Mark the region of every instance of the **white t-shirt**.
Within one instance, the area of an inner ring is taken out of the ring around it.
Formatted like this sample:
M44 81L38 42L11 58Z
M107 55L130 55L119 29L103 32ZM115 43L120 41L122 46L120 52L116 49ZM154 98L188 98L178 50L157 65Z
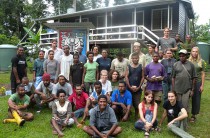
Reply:
M53 86L53 89L52 94L56 95L57 94L57 90L62 89L66 92L66 95L67 97L71 95L73 92L72 88L70 84L66 82L64 85L65 86L61 86L59 82Z
M106 83L102 83L102 81L103 80L99 80L102 84L102 89L105 90L106 93L109 92L113 91L112 90L112 86L110 81L108 80L106 80Z
M62 56L64 53L62 49L58 48L55 49L57 50L53 50L54 52L54 59L58 61L59 63L60 61L61 54ZM45 57L44 55L45 59L48 59L48 51L53 49L51 48L47 51L45 51Z
M111 69L113 70L117 70L121 76L124 75L125 77L125 74L127 67L129 64L129 60L125 58L124 57L121 63L116 57L112 62L111 65Z
M44 84L42 80L37 87L36 90L40 91L41 92L42 92L47 95L47 98L49 98L49 97L52 93L53 88L54 84L50 82L49 86L47 88ZM47 90L48 90L48 91L47 92ZM48 94L48 92L49 92L49 93Z
M93 57L93 61L95 61L99 58L103 56L101 54L100 55L99 53L98 55Z
M64 75L67 80L69 80L70 71L70 67L73 63L73 55L70 54L69 56L61 55L60 60L60 73Z

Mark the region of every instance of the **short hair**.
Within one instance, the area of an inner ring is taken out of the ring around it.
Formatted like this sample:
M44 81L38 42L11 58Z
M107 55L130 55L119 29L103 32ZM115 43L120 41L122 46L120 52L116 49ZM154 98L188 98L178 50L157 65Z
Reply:
M52 42L50 43L57 42L57 39L54 39L50 41Z
M176 96L174 97L177 97L177 95L176 91L170 91L167 93L172 93Z
M126 82L124 80L120 80L118 84L123 83L126 88Z
M102 88L102 83L100 81L96 81L94 84L94 87L96 85L100 85Z
M98 49L99 52L100 50L100 46L99 45L95 45L93 46L92 47L92 51L96 46Z
M101 70L100 74L102 75L102 73L106 73L108 76L108 71L106 70Z
M25 87L25 85L21 84L19 84L16 89L18 91L20 87L26 88Z
M158 52L154 52L153 55L154 57L154 55L158 55L159 58L159 53ZM159 50L159 52L160 52L160 51Z
M105 95L101 95L98 97L98 101L100 101L100 99L104 98L106 101L107 103L107 96Z
M91 51L88 51L86 55L87 55L87 58L90 54L94 55L95 54Z
M117 53L117 56L121 57L125 55L120 51L120 52Z
M66 93L65 90L61 89L58 89L56 95L58 98L60 94L60 93L64 93L66 97Z
M152 43L147 47L152 47L150 48L155 49L156 45L153 43Z
M29 78L28 77L24 77L23 76L22 81L24 80L29 81Z
M76 55L79 59L79 54L78 53L74 53L76 54L73 54L73 59Z
M140 55L136 52L132 53L131 57L137 56L138 58L139 56Z
M18 46L17 49L18 50L21 48L25 50L26 49L22 46Z
M83 87L79 84L75 84L74 88L75 86L75 88L78 87Z
M55 52L53 50L49 50L48 52L48 56L50 52L54 52L53 53Z
M38 54L39 53L41 52L44 53L46 52L43 50L39 50Z

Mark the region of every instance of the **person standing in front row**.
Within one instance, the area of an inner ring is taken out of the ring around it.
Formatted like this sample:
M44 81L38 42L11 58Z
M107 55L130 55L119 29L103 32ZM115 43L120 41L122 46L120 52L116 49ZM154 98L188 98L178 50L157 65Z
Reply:
M162 97L162 89L163 91L162 84L163 79L164 81L165 75L166 75L164 66L160 63L158 62L159 58L159 54L155 52L153 55L153 62L152 62L145 67L145 71L144 76L145 74L145 80L146 78L147 82L146 90L151 90L154 94L154 98L156 103L159 104L160 104Z
M73 55L71 55L69 51L70 49L68 45L66 45L63 47L64 53L64 55L61 55L60 58L60 74L63 74L69 82L70 79L69 77L70 75L70 68L73 63Z
M33 69L33 75L34 87L36 88L42 80L42 77L44 73L43 66L44 60L45 62L44 56L45 52L41 50L40 52L39 50L39 58L35 59Z
M195 86L195 82L197 77L196 71L194 66L191 62L187 60L187 50L183 49L182 48L179 52L179 55L180 61L176 62L173 66L172 71L172 90L176 91L177 95L177 100L181 102L184 108L189 112L189 100L190 98L193 94Z
M199 114L201 101L201 95L204 89L205 75L205 67L204 63L205 64L203 59L202 59L200 54L199 49L198 47L193 47L191 51L190 58L189 56L189 61L190 61L194 64L197 75L196 83L195 86L194 93L192 97L192 109L191 111L192 115L190 121L190 122L194 123L196 119L196 115Z
M125 76L128 89L131 92L132 96L133 106L135 110L135 119L137 119L139 113L138 106L140 102L142 92L141 87L142 83L143 85L144 77L144 73L143 68L141 64L139 64L139 57L138 53L133 53L132 56L132 62L128 67L126 71L126 76Z
M95 80L98 80L99 76L98 67L98 63L94 61L93 60L93 56L94 56L93 52L89 51L90 52L87 52L88 61L89 62L85 63L84 67L83 76L82 82L82 86L85 86L85 90L89 96L93 91L93 83L97 81ZM91 87L91 92L90 90Z
M26 59L24 55L24 48L22 47L18 47L17 50L17 55L15 56L11 59L12 64L11 77L10 75L11 85L11 90L13 94L16 92L16 89L19 84L20 84L23 77L27 77L27 64Z

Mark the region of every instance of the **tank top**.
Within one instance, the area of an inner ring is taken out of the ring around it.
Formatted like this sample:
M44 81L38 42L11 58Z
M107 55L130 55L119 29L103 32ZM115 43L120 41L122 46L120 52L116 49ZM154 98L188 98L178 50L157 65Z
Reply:
M62 115L65 115L67 112L67 110L69 102L67 101L66 100L64 106L61 106L59 102L60 101L56 101L55 103L57 107L57 112Z
M144 117L146 113L146 111L145 104L146 103L142 102L142 110ZM154 105L155 104L151 105L149 109L146 110L150 110L153 114L154 109Z
M139 66L135 68L131 67L131 65L128 65L129 73L128 79L129 79L130 86L135 86L139 87L140 82L142 78L142 66L140 63Z

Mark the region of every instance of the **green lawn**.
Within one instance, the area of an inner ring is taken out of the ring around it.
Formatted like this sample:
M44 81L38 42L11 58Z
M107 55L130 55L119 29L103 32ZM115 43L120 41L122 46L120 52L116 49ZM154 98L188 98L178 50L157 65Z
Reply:
M46 108L39 114L38 114L32 109L30 109L32 113L34 113L35 117L34 121L30 122L26 122L23 127L19 127L15 124L11 123L7 124L0 123L0 137L3 138L38 138L57 137L56 135L52 135L52 130L50 124L51 112L50 110ZM197 138L210 138L210 133L208 133L210 126L210 113L209 109L210 101L210 80L206 80L204 93L203 93L202 97L201 110L200 114L197 116L197 120L198 121L193 124L189 124L189 127L188 132L192 135ZM119 125L123 128L123 132L117 137L121 138L132 138L143 137L143 132L139 132L134 129L134 122L136 121L132 115L131 118L128 122L120 122ZM63 137L80 138L84 137L82 138L89 137L80 129L76 128L75 124L72 128L67 128L64 132L65 136ZM8 108L7 104L8 96L0 96L0 120L3 121L3 119L7 117L7 108ZM172 133L165 127L162 127L162 133L152 132L150 137L155 138L176 138L176 136ZM8 74L2 74L1 72L0 77L0 88L4 83L9 83ZM162 111L162 107L159 107L158 115L158 119L160 119ZM166 119L163 125L164 126L166 126ZM88 122L85 123L88 124Z

